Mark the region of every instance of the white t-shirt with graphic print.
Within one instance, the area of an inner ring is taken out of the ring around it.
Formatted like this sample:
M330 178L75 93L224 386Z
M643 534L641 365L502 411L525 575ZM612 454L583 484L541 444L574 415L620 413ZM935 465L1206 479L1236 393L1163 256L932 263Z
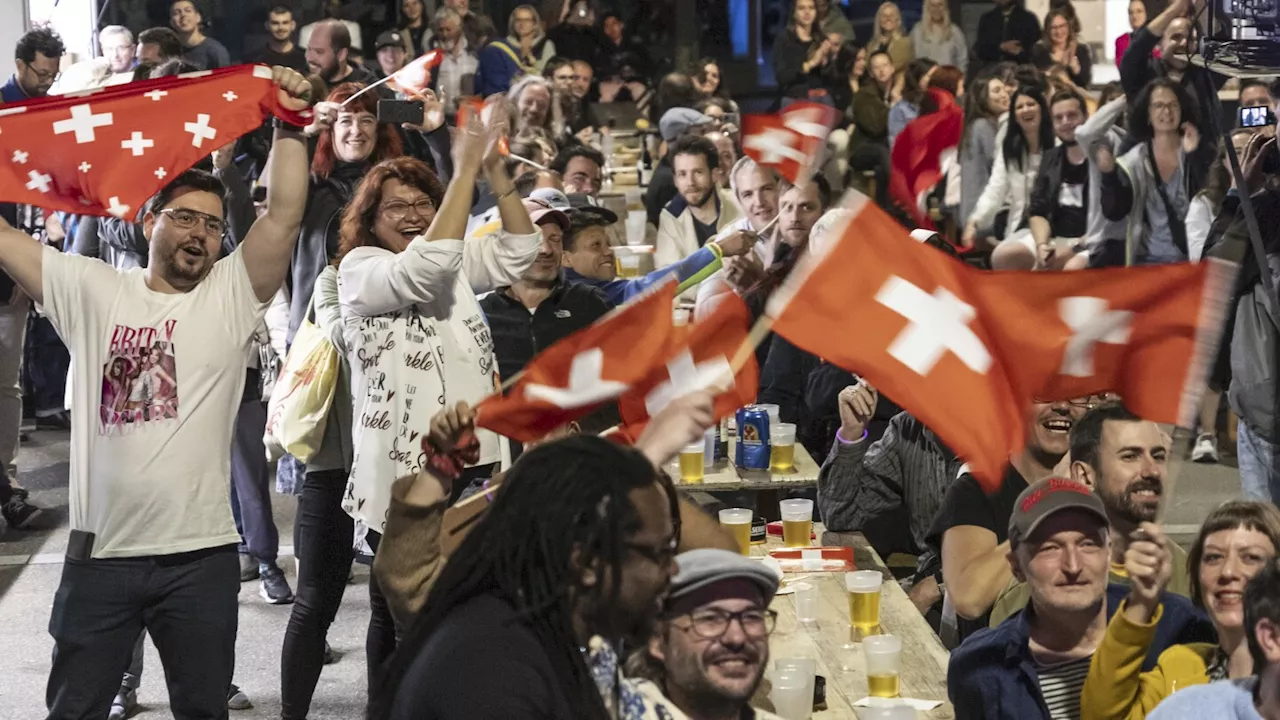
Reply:
M146 287L144 269L120 272L99 260L64 254L46 247L43 258L43 309L67 346L72 358L72 425L70 467L70 528L95 533L93 558L130 557L181 553L239 542L229 503L230 451L234 420L242 397L246 352L268 305L256 298L240 250L216 263L206 278L192 291L179 294L157 293Z

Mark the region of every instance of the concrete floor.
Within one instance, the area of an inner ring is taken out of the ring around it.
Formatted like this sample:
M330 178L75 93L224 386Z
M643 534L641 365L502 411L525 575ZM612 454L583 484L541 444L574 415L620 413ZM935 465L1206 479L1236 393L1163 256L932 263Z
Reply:
M21 480L31 491L32 501L45 509L40 531L7 531L0 539L0 650L4 653L5 679L0 685L0 720L37 720L45 714L44 695L52 643L46 629L67 541L67 433L32 432L19 457ZM291 606L269 606L259 596L256 580L241 586L236 681L254 702L254 709L230 713L233 720L279 718L279 661L284 631ZM364 636L368 619L367 570L358 565L356 581L349 587L328 640L341 659L323 670L309 717L313 720L352 720L363 717L366 695ZM1227 456L1223 465L1180 464L1168 526L1175 538L1184 544L1192 539L1203 516L1217 503L1239 496L1239 483L1233 457ZM136 717L151 719L170 718L163 676L155 649L148 642L145 677L138 696L143 709ZM274 495L274 508L284 554L291 553L294 499ZM285 558L281 563L293 584L293 563Z

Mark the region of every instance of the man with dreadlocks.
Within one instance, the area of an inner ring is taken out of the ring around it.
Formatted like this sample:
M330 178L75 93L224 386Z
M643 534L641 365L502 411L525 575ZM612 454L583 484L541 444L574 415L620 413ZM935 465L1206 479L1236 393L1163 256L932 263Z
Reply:
M428 495L447 496L427 478L401 480L391 510L376 572L382 577L398 572L413 580L399 584L406 589L431 587L425 607L409 618L402 648L389 669L387 690L371 705L371 718L417 718L650 717L643 708L655 701L640 698L632 685L618 683L617 645L624 637L645 637L675 566L671 558L681 543L681 516L688 517L699 545L728 546L712 518L678 502L668 479L654 470L712 420L712 400L705 392L681 399L654 419L634 450L594 437L572 437L547 443L527 453L507 474L491 505L480 499L484 514L439 572L441 546L452 542L441 533L442 501L427 511ZM431 424L431 443L438 452L464 442L471 420L470 409L462 406L442 412ZM392 533L406 516L406 502L417 508L419 525L411 548L408 533ZM431 461L435 476L449 475L447 463ZM422 601L406 597L399 616ZM394 549L403 537L404 553Z

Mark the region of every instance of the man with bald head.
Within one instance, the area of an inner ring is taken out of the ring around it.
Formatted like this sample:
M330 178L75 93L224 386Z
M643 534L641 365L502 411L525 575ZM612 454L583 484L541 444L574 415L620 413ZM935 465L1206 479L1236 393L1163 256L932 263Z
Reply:
M1132 102L1150 81L1159 77L1168 77L1183 86L1193 97L1198 96L1198 88L1218 90L1225 82L1227 77L1210 73L1204 68L1190 64L1187 59L1188 52L1195 49L1195 32L1191 18L1191 0L1172 0L1165 10L1133 34L1130 45L1120 63L1120 75L1125 95ZM1152 57L1152 53L1158 46L1161 57Z
M315 23L311 33L307 40L306 61L311 72L322 78L331 88L343 83L352 82L367 84L374 82L375 78L371 72L363 67L350 62L350 54L352 45L350 31L344 23L338 20L328 19Z

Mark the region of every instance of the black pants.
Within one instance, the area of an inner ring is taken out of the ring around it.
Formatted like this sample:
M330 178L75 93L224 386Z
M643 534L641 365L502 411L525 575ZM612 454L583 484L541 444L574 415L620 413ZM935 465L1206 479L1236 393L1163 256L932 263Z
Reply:
M340 508L348 476L344 470L308 472L302 486L295 523L295 552L300 564L294 603L285 635L281 661L282 720L306 719L322 667L325 638L340 606L353 559L354 520ZM371 575L369 585L371 617L365 642L370 697L381 682L381 670L395 649L396 638L391 614L375 578ZM371 547L377 540L370 538Z
M46 697L50 720L100 720L106 717L132 657L133 649L144 627L151 635L164 667L172 714L178 720L227 720L227 696L233 673L238 614L239 567L234 545L173 556L65 561L48 628L55 644Z

